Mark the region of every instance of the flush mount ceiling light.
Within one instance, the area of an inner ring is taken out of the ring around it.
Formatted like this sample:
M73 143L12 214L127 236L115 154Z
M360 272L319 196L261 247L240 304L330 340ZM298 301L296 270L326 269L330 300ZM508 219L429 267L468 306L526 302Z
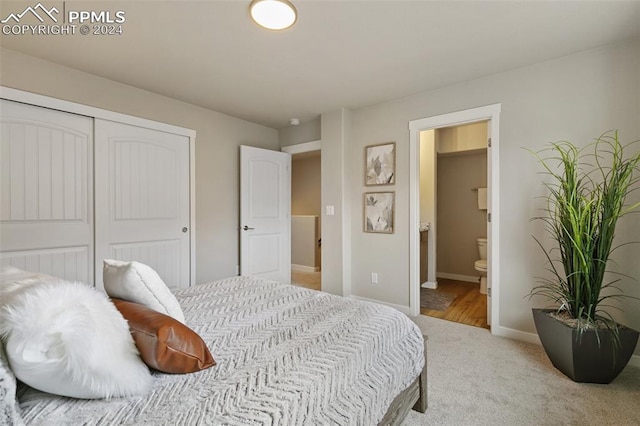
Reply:
M251 18L259 25L265 28L273 30L282 30L290 27L297 21L297 12L293 4L286 0L253 0L249 7Z

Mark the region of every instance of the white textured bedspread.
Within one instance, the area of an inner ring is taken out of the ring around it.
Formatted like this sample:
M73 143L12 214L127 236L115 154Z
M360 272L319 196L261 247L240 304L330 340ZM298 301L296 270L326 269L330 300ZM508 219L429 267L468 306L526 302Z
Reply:
M423 339L418 327L403 314L387 306L357 301L274 282L235 277L182 290L177 295L189 326L200 334L209 347L218 365L201 372L183 375L155 373L153 391L145 397L105 400L78 400L45 394L22 385L18 391L21 414L27 424L58 425L309 425L375 425L381 420L393 399L417 377L424 365Z

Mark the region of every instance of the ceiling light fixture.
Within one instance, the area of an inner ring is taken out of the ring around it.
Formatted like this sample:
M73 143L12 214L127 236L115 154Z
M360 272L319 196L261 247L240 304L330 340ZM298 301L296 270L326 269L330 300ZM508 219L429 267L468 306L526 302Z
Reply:
M249 7L251 18L259 25L265 28L273 30L283 30L292 26L297 21L297 12L292 3L287 0L253 0Z

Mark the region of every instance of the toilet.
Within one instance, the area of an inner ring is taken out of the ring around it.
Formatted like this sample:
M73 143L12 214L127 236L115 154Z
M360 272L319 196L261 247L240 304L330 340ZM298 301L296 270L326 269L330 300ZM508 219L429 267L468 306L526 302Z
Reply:
M487 238L478 238L477 241L478 248L480 259L474 262L474 266L475 270L479 273L480 277L480 294L487 294Z

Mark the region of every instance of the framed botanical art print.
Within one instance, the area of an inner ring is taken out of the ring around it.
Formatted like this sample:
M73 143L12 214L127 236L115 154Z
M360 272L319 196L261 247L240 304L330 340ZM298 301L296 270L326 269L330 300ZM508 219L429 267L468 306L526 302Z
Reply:
M391 185L395 184L395 165L396 161L395 142L391 142L381 144L365 146L365 185L369 186L378 185Z
M392 191L388 192L368 192L364 194L364 232L377 233L385 233L389 234L394 233L395 199L395 192Z

